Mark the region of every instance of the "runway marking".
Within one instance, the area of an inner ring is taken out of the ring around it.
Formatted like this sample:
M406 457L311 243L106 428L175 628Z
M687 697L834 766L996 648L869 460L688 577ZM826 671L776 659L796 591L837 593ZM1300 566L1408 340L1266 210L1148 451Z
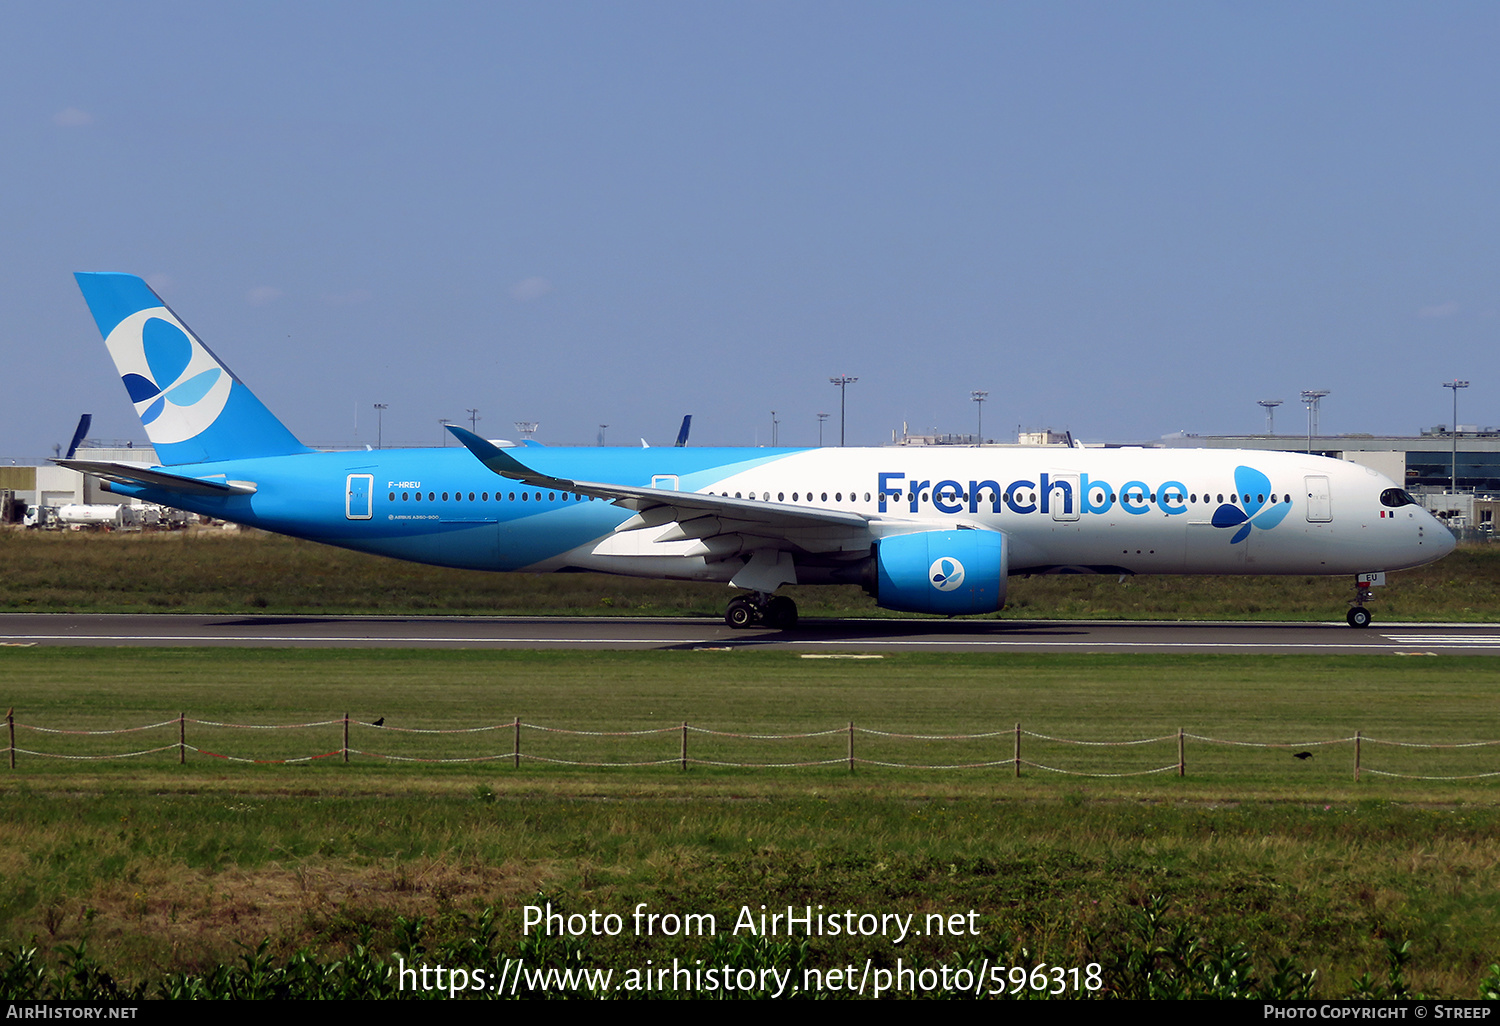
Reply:
M1401 635L1383 635L1392 642L1422 645L1428 645L1440 647L1480 647L1491 648L1500 647L1500 635L1481 635L1425 634L1414 633Z

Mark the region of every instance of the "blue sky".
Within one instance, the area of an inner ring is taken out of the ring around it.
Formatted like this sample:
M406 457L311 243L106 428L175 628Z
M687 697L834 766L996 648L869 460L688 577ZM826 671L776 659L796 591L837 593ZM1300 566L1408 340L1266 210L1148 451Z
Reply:
M1489 3L699 3L56 3L12 5L0 43L0 349L8 399L0 408L0 457L49 456L87 410L99 436L144 438L70 275L77 269L139 272L300 437L312 444L375 441L374 402L386 403L386 440L437 444L440 418L462 421L477 406L483 435L512 438L515 420L539 421L542 441L591 445L604 422L611 444L670 444L682 414L694 413L694 444L767 444L776 409L782 444L814 444L820 410L839 416L834 374L849 374L849 443L882 444L894 430L972 432L972 389L987 389L986 436L1050 426L1088 440L1137 441L1173 432L1230 433L1263 429L1259 399L1280 398L1279 432L1305 431L1300 389L1330 388L1320 419L1325 432L1411 433L1451 419L1446 379L1468 378L1459 420L1496 425L1500 377L1500 6Z

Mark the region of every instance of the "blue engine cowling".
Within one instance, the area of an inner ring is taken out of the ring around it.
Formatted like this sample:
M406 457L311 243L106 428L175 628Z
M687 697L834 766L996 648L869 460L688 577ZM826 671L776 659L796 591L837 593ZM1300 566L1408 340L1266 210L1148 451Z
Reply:
M1004 606L1008 572L1008 552L1004 533L981 530L915 532L882 538L874 544L871 579L867 579L866 588L882 607L902 611L957 615L966 615L997 611Z

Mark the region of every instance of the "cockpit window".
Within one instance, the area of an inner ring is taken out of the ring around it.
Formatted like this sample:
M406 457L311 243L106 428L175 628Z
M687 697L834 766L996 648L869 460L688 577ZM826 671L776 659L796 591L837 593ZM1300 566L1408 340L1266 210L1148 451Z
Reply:
M1401 488L1391 488L1383 491L1380 496L1381 504L1388 507L1397 507L1417 504L1417 500Z

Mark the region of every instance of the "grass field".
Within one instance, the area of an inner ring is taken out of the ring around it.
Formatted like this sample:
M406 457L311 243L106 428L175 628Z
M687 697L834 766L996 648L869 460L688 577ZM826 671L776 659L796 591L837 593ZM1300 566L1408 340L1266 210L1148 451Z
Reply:
M1097 964L1105 996L1266 994L1475 996L1500 982L1500 811L1494 778L1442 781L1367 775L1355 785L1350 744L1329 744L1301 762L1288 749L1189 743L1187 775L1080 777L1029 767L949 770L840 765L783 769L660 766L600 769L538 762L398 763L361 756L291 765L229 763L199 754L87 763L26 757L0 777L1 981L8 996L80 992L104 979L153 994L193 993L191 981L239 972L237 993L253 995L311 959L325 978L350 979L360 965L384 982L353 994L388 993L392 954L477 967L523 957L535 965L627 968L693 961L826 968L837 965L956 967ZM1185 731L1226 740L1300 746L1362 734L1387 741L1452 743L1500 738L1500 661L1462 658L1005 656L811 660L774 652L590 653L80 649L0 650L6 695L18 723L81 730L111 729L174 718L261 724L385 717L386 728L353 727L350 747L431 758L510 754L510 728L479 736L395 732L524 722L611 732L694 723L731 733L795 733L856 725L904 734L1002 733L998 738L959 743L858 737L860 757L915 764L1010 759L1013 725L1054 737L1116 742ZM760 938L728 933L743 906L976 917L960 936ZM718 917L718 938L616 936L540 939L522 932L523 906L549 902L565 913L697 913ZM189 744L246 757L277 758L338 749L342 725L272 732L189 726ZM1027 735L1022 758L1079 772L1124 773L1176 762L1175 743L1123 749L1055 744ZM1365 743L1363 766L1421 777L1496 771L1496 749L1399 748ZM678 753L678 733L638 740L526 732L526 754L621 762ZM175 725L143 735L77 737L17 730L18 748L98 755L175 742ZM693 753L753 763L818 757L828 740L752 741L692 736Z

